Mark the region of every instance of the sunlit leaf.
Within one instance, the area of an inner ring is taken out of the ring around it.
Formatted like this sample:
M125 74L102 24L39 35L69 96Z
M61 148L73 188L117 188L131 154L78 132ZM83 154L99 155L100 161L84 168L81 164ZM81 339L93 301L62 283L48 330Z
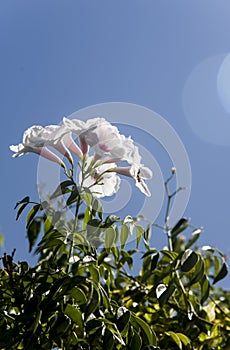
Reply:
M69 304L67 304L65 310L65 314L70 317L72 321L73 321L83 330L82 314L80 310L76 307L73 306Z
M126 243L129 235L130 233L129 227L125 224L122 224L121 230L120 237L121 248L124 249Z
M183 346L179 336L175 333L171 331L168 331L167 333L166 331L166 335L170 336L172 340L176 343L179 349L183 350Z
M136 234L136 249L138 248L142 237L143 237L144 231L143 227L137 225L135 226Z
M106 229L105 234L105 246L106 250L110 250L110 249L113 245L115 241L116 237L116 233L113 227L110 227Z
M40 210L41 206L42 205L38 204L34 206L33 206L29 212L27 216L27 223L26 227L27 229L29 225L30 225L38 211Z
M85 294L80 288L75 287L73 288L72 289L68 291L68 295L73 298L74 298L77 304L80 305L85 304L87 302L87 298Z
M145 334L148 340L149 345L153 345L153 346L157 345L157 343L156 334L154 333L146 322L137 316L133 313L131 315L131 323L136 323L140 326L142 330Z

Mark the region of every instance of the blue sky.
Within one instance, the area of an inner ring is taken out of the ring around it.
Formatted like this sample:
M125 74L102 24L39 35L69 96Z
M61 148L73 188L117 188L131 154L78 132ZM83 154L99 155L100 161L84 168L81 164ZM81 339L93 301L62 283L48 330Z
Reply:
M192 172L192 188L190 200L185 215L192 218L192 224L205 227L201 243L216 246L230 256L229 221L229 204L230 188L229 184L230 124L230 66L229 61L230 1L196 0L191 1L141 0L92 1L84 0L38 0L7 0L0 3L0 72L1 158L1 200L0 229L5 238L4 252L17 247L16 258L20 260L28 257L23 217L19 222L15 222L15 213L13 209L15 202L28 194L37 199L36 179L37 175L37 159L34 154L16 160L12 159L9 145L19 143L24 130L34 124L46 125L59 123L62 118L82 108L99 103L119 101L141 105L157 112L170 123L180 137L187 151L190 160ZM155 157L160 164L161 150L156 147ZM168 164L163 163L163 176L169 175L166 170ZM230 287L229 277L225 280L224 285Z

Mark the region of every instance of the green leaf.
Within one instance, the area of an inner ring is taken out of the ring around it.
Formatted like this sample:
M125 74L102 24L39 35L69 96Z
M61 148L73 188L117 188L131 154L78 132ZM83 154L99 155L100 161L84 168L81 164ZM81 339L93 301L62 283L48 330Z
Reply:
M131 314L131 318L130 320L133 325L134 322L134 326L136 324L138 324L146 336L149 344L150 345L156 346L157 345L157 341L156 334L154 333L146 322L137 316L133 313Z
M21 204L21 205L18 210L17 212L16 219L17 220L18 220L23 211L28 204L29 203L25 203Z
M157 253L151 255L151 271L155 270L155 269L157 265L158 260L160 255L159 252L155 252Z
M113 330L108 330L110 329L106 328L103 338L103 350L113 350L114 348L114 339Z
M33 221L32 221L27 230L27 235L29 242L29 251L30 253L32 249L35 244L36 241L40 232L41 225L40 221L35 220Z
M139 334L134 330L134 332L133 336L131 340L130 347L130 349L135 350L140 350L142 346L142 340Z
M196 264L198 260L198 256L197 253L196 253L190 249L187 249L184 253L181 259L181 271L183 272L187 272L191 270Z
M4 239L2 234L0 234L0 246L2 246L3 248L4 244Z
M116 237L116 233L114 228L112 227L110 227L106 229L105 234L105 249L108 251L110 251L110 249L113 245L115 241Z
M97 288L92 285L91 286L92 290L90 300L88 302L86 309L84 313L85 313L84 319L87 320L88 317L95 312L95 311L99 305L101 300L100 295Z
M162 306L168 301L170 297L174 292L176 288L174 284L170 284L159 297L158 300L159 300L159 304Z
M179 336L175 333L171 331L168 331L167 333L166 331L166 335L170 336L172 340L176 343L179 349L183 350L183 346Z
M73 288L69 291L68 290L68 295L73 298L74 298L77 304L80 305L85 304L87 302L87 298L85 294L80 288L75 287Z
M151 249L149 250L145 253L144 253L142 257L141 256L142 259L150 255L158 253L157 252L157 250L155 249Z
M172 238L176 237L176 236L187 228L189 224L189 219L185 218L181 218L177 223L172 229L171 232Z
M122 224L121 230L120 239L121 248L124 249L126 243L129 235L130 233L129 227L125 224Z
M52 230L53 229L52 220L52 216L47 216L44 223L44 233L46 234Z
M14 208L15 210L18 206L19 205L23 203L27 203L27 205L30 201L30 197L28 196L25 197L21 200L17 202Z
M190 285L192 285L200 281L202 278L204 274L205 269L205 265L202 257L201 256L197 256L200 258L198 258L198 262L197 262L195 270L191 280L190 281Z
M135 226L136 234L136 249L138 248L140 243L141 239L142 238L145 231L144 231L143 227L137 225Z
M210 287L208 279L206 275L204 275L199 283L200 283L201 289L201 296L202 296L201 300L201 304L203 304L206 299L207 299L209 295L209 291Z
M202 231L201 229L195 229L192 233L192 237L185 246L185 249L187 249L191 247L199 238Z
M224 260L221 268L217 275L215 277L213 281L213 284L217 283L219 281L225 277L228 273L228 269L227 265L225 261Z
M99 268L92 264L91 263L88 267L88 269L90 273L91 277L95 282L99 283L100 279L100 275Z
M66 193L70 192L70 188L69 190L67 187L72 185L75 183L71 180L65 180L67 181L63 181L60 185L58 185L56 189L50 197L51 200L57 197Z
M76 201L79 196L79 192L77 186L74 184L72 187L71 193L66 202L67 207L68 206L75 202L76 202Z
M185 346L190 348L191 342L191 341L185 334L181 333L176 333L177 335Z
M72 321L73 321L83 330L82 314L80 310L76 307L73 306L69 304L67 304L65 310L65 314L69 317L70 317Z
M117 311L117 326L120 332L122 332L125 328L129 322L130 318L130 313L128 309L124 307L119 307Z
M35 216L39 210L40 210L41 206L40 204L36 204L36 205L32 207L27 216L27 223L26 228L30 227L29 226L32 222Z

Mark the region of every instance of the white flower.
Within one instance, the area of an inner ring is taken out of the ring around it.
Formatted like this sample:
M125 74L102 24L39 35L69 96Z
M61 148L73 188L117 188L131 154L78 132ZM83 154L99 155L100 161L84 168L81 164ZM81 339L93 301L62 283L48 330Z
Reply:
M78 150L78 155L82 157L82 152L74 142L69 131L63 126L54 125L50 125L45 127L35 125L29 128L25 131L23 135L23 139L22 143L17 146L11 146L10 149L15 152L18 152L12 156L16 157L22 155L26 153L31 152L39 154L51 160L55 161L64 165L62 161L52 152L47 149L46 146L50 146L54 148L63 155L67 157L72 164L73 160L68 148L76 150Z
M82 172L80 172L79 177L79 182L83 187L90 189L94 196L98 198L106 196L111 196L116 193L119 189L120 183L120 178L113 172L108 171L112 167L116 166L116 163L108 164L103 164L98 166L94 163L93 167L92 165L93 157L88 157L87 162L83 171L83 178L82 176Z
M139 188L142 193L143 193L150 198L151 194L146 184L145 183L144 179L151 179L152 177L152 172L150 169L139 164L133 164L133 165L126 167L117 167L110 170L113 171L119 174L130 177L134 178L136 186Z
M131 164L136 163L140 163L141 159L139 154L138 149L134 144L133 140L129 136L128 138L120 134L118 128L112 125L107 121L103 118L98 118L90 119L85 122L75 119L71 120L67 118L63 118L63 123L70 131L78 136L81 149L84 155L88 153L89 146L93 148L95 152L95 159L99 159L105 156L104 162L108 162L121 161L125 160Z

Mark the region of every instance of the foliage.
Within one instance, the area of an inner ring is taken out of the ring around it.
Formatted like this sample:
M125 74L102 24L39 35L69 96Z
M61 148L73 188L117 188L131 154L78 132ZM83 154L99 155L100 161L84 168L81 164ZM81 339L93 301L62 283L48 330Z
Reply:
M53 194L51 199L64 195L66 206L75 208L75 219L67 221L63 213L52 208L51 202L33 203L28 196L16 204L18 219L23 211L30 207L27 217L27 235L30 252L34 249L39 256L36 266L30 267L26 261L15 263L14 252L10 255L4 254L0 274L0 349L92 349L96 350L125 349L139 350L164 349L230 349L230 293L214 285L228 274L224 255L219 250L209 247L193 247L203 230L191 226L187 218L183 218L173 227L169 227L170 200L180 189L170 194L167 186L173 175L165 183L168 199L164 224L161 226L151 223L140 225L138 218L127 218L123 219L113 216L104 217L100 202L89 193L81 194L73 179L62 182ZM168 247L158 250L150 246L151 230L160 228L168 240ZM136 259L140 262L140 272L135 277L131 269ZM128 244L129 238L135 235L135 245ZM188 240L182 234L186 229L189 233ZM42 236L38 244L36 244L41 231ZM80 208L84 210L81 215Z

